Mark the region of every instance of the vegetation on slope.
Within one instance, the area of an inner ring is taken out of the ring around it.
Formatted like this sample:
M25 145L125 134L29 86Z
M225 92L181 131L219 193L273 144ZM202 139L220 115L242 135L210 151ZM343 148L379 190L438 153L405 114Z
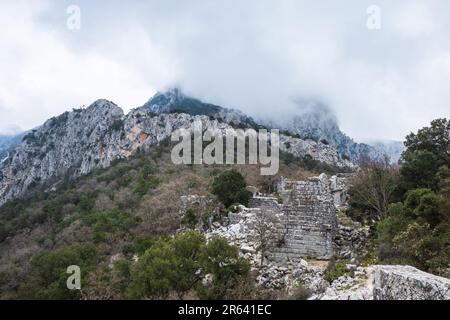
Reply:
M100 169L75 179L67 176L55 185L50 183L37 185L24 198L10 201L0 208L0 298L92 299L147 298L175 297L224 297L253 298L255 293L251 288L252 281L244 262L240 261L225 274L220 274L212 262L201 258L188 261L194 265L200 264L204 271L216 275L215 280L207 286L201 286L197 280L205 274L194 275L188 270L182 271L190 275L183 280L171 278L171 274L159 274L165 270L164 265L178 265L185 256L174 249L171 256L159 256L162 247L183 246L185 237L199 238L198 234L181 235L173 239L178 230L185 228L202 230L211 222L227 214L226 205L236 202L246 203L249 194L244 190L247 184L255 186L265 193L272 193L280 175L295 179L304 179L317 173L305 169L301 159L281 157L280 173L274 177L261 176L259 166L174 166L170 159L171 144L163 143L150 153L139 153L127 159L115 161L109 168ZM198 255L204 257L205 251L221 260L234 259L237 250L218 239L210 245L198 240ZM74 263L82 268L82 292L69 292L63 288L68 276L63 268ZM180 218L181 196L192 194L206 197L210 204L208 208L188 208L189 213ZM147 279L156 277L163 282L157 288L136 286L140 277ZM214 194L220 195L223 188L238 190L239 198L218 198ZM180 288L174 285L189 283Z
M407 136L405 143L406 149L398 166L391 166L384 162L371 162L360 171L353 187L350 191L352 196L350 200L350 215L366 222L374 225L373 241L380 262L385 263L414 265L420 269L449 277L450 271L450 121L446 119L439 119L432 122L431 125Z

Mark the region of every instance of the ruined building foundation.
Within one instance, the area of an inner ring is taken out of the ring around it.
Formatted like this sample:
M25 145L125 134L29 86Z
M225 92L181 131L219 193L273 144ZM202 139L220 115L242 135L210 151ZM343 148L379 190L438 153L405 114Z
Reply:
M271 253L274 260L280 261L288 259L295 260L306 257L312 257L320 259L330 259L333 255L333 241L337 228L336 208L335 207L333 197L327 177L325 175L304 181L291 181L283 180L279 183L278 192L283 201L280 231L284 238L281 246L274 246Z
M248 208L242 207L238 213L229 213L228 222L225 226L219 226L210 231L210 236L219 235L240 247L244 252L258 252L258 225L262 216L267 216L273 221L271 230L273 242L265 253L266 257L276 262L297 261L307 258L311 258L329 260L335 253L335 239L339 230L336 212L345 202L346 177L341 174L330 178L324 174L317 177L311 178L305 181L292 181L282 178L278 184L277 189L279 197L261 195L256 192L250 201Z

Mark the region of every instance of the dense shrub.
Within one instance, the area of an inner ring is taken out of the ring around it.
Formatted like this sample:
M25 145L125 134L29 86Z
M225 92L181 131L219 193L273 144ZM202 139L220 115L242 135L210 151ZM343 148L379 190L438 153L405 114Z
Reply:
M200 268L200 255L205 243L204 235L196 232L191 232L179 235L174 240L160 240L157 242L141 256L138 263L132 272L132 278L128 293L130 297L137 298L167 298L170 293L175 293L180 297L193 288L196 283L201 279L197 272Z
M197 232L188 232L177 236L173 239L168 240L162 239L153 244L139 259L138 263L131 269L131 281L126 294L131 298L146 298L157 299L166 298L173 294L182 299L190 291L196 292L199 297L207 299L222 299L233 293L238 286L248 279L250 270L248 262L239 256L238 249L229 245L224 239L215 238L207 244L203 235ZM212 280L205 285L201 280L208 274L212 274Z
M215 300L220 299L225 299L234 293L234 289L240 286L241 281L242 282L248 281L248 277L250 272L250 265L247 260L239 256L239 250L237 247L229 245L225 239L218 237L214 238L205 246L201 256L204 273L212 275L212 280L205 285L198 286L197 293L201 299L211 299Z
M212 193L216 195L219 200L227 207L233 204L238 203L242 204L247 206L250 199L252 195L246 188L246 182L243 176L236 170L232 169L233 170L227 170L222 172L219 176L215 177L212 186Z
M94 239L98 241L104 240L107 234L113 234L119 232L125 232L137 225L137 219L129 214L116 209L110 212L102 212L88 215L82 218L83 223L88 226L91 227L94 233Z
M66 282L69 276L66 272L68 267L72 265L80 266L81 272L82 287L84 276L97 265L99 258L97 248L92 244L82 244L67 248L39 255L32 260L31 264L30 279L19 288L18 297L25 299L80 299L80 292L77 290L68 290Z
M403 186L405 190L413 189L418 188L430 188L435 189L437 182L435 176L438 170L438 161L436 156L430 152L425 150L424 151L419 150L409 153L405 156L405 160L401 168L401 173Z
M146 235L140 235L132 240L132 242L127 246L126 251L128 253L136 254L141 256L144 252L155 244L155 240L150 236Z
M450 165L449 142L450 122L445 119L439 119L432 122L431 126L419 130L417 134L410 134L406 139L405 145L408 147L402 156L400 174L400 202L389 205L389 216L376 225L376 241L379 247L379 257L382 263L390 263L411 264L424 270L447 276L450 258L450 197L448 165Z
M140 196L142 196L146 194L150 189L154 189L155 188L160 184L161 180L159 177L153 175L147 176L149 177L141 176L138 180L136 186L134 189L134 193Z
M195 229L195 228L199 221L199 218L197 214L194 209L190 208L186 211L186 212L181 221L182 225L183 225L191 229Z

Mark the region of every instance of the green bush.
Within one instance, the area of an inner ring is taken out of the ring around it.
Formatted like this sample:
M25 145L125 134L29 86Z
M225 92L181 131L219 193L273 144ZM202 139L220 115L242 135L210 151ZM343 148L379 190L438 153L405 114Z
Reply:
M139 196L144 196L150 189L154 189L155 188L160 184L161 180L158 176L151 175L147 177L145 177L142 175L138 180L133 192Z
M212 274L212 280L210 284L198 286L197 293L201 299L210 299L215 300L222 299L226 299L233 290L240 285L240 283L246 280L250 272L250 265L248 261L239 256L239 249L234 246L230 246L226 240L222 238L217 237L209 241L202 253L202 265L206 273Z
M227 208L227 212L236 213L240 210L239 209L240 204L239 203L235 203L231 205Z
M80 292L77 290L68 290L66 283L67 279L70 275L66 273L68 267L72 265L76 265L80 267L81 273L82 287L84 277L97 265L99 258L97 248L92 244L82 244L63 249L42 254L34 258L31 262L30 279L25 283L21 285L18 291L18 297L24 299L60 299L64 300L71 299L80 299Z
M191 229L195 229L195 228L199 221L199 218L194 209L190 208L186 211L186 212L181 221L181 224Z
M151 236L145 235L140 235L132 240L132 242L128 245L126 249L126 253L130 253L134 254L141 255L148 249L152 247L154 245L155 241Z
M138 263L131 269L131 280L127 292L128 298L140 299L144 298L157 299L163 299L168 297L172 294L176 294L179 298L183 298L189 291L196 292L201 299L222 299L236 294L236 290L244 283L248 283L250 267L247 261L239 255L239 251L236 247L230 246L225 239L215 238L206 244L205 236L198 232L191 231L177 236L170 240L162 239L153 244L139 259ZM207 273L212 275L212 281L205 285L201 281Z
M178 235L174 240L160 240L157 242L140 257L138 263L132 271L131 276L131 282L128 291L128 295L132 298L167 298L172 291L181 297L195 285L200 279L197 272L200 268L200 254L205 242L204 236L201 233L193 232Z
M439 169L437 157L432 153L428 151L422 151L418 150L407 154L400 170L401 176L401 181L405 189L426 188L436 189L436 181L435 177Z
M236 170L233 169L224 171L218 176L214 178L212 185L212 193L216 195L220 202L221 202L227 207L233 204L238 203L247 206L249 201L253 194L246 189L246 182L243 176Z

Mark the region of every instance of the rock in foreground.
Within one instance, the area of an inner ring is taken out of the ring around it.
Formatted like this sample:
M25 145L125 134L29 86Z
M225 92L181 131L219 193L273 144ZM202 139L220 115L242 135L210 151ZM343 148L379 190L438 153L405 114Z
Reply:
M450 300L450 280L445 278L433 275L419 270L410 266L388 266L384 265L375 267L374 284L374 300Z

